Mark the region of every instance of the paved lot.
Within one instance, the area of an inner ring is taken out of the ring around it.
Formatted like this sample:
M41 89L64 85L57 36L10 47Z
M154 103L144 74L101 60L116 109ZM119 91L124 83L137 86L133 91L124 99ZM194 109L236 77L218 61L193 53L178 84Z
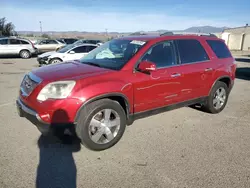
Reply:
M61 144L56 138L44 139L36 128L28 121L18 117L14 103L17 96L19 83L23 75L28 71L36 67L35 59L26 60L14 59L0 59L0 170L0 187L3 188L62 187L68 188L81 187L156 187L168 188L172 187L185 188L208 187L215 188L220 187L239 188L250 187L250 83L250 61L242 59L238 63L238 76L227 106L223 112L218 115L211 115L189 108L183 108L138 121L127 129L121 141L111 149L101 152L94 152L82 147L78 143L72 144Z

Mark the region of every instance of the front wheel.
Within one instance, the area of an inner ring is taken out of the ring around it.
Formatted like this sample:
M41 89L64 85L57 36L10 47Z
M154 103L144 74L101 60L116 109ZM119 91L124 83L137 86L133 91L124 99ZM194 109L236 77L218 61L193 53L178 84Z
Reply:
M49 63L50 64L54 64L63 62L62 61L62 60L58 58L54 58L50 60Z
M225 107L227 103L229 94L229 89L227 85L224 82L218 81L213 87L211 91L207 101L206 100L206 104L203 107L204 110L210 113L215 114L221 112Z
M96 150L98 151L107 149L113 146L120 140L124 133L126 126L126 115L124 110L118 102L108 99L100 99L102 100L95 101L91 103L83 109L80 113L76 126L76 133L83 145L87 147L92 150Z

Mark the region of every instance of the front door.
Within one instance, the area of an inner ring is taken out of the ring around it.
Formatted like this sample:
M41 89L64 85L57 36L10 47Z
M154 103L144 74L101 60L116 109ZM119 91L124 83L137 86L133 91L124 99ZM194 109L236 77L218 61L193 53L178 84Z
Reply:
M165 41L156 44L149 49L141 58L140 62L145 61L149 61L156 64L157 70L153 71L149 74L143 73L138 71L134 75L134 111L135 113L158 108L178 102L181 98L181 83L183 78L179 71L179 66L177 66L176 49L173 41Z
M8 39L0 39L0 55L7 55L8 53L8 48L7 50L8 46Z

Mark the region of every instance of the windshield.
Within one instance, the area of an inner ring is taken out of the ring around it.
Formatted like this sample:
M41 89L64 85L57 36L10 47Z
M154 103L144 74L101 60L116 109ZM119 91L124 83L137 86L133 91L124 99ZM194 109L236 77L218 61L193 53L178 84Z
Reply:
M116 39L109 41L98 47L82 58L80 60L81 63L95 65L100 67L107 68L115 70L120 70L133 56L138 50L144 46L146 42L145 41L131 40L125 40Z
M67 45L58 50L57 52L61 53L65 53L66 52L76 46L72 44L69 45Z

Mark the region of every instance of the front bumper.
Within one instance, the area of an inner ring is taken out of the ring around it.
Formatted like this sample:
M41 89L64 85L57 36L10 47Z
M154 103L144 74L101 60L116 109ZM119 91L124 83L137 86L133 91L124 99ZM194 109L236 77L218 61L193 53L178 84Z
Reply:
M48 64L49 60L50 59L46 58L37 57L37 60L40 65L43 64Z
M50 124L47 123L42 120L36 111L35 111L26 105L18 98L16 101L16 103L17 111L20 117L25 117L27 119L37 127L39 131L45 134L49 133L51 131L51 127Z

